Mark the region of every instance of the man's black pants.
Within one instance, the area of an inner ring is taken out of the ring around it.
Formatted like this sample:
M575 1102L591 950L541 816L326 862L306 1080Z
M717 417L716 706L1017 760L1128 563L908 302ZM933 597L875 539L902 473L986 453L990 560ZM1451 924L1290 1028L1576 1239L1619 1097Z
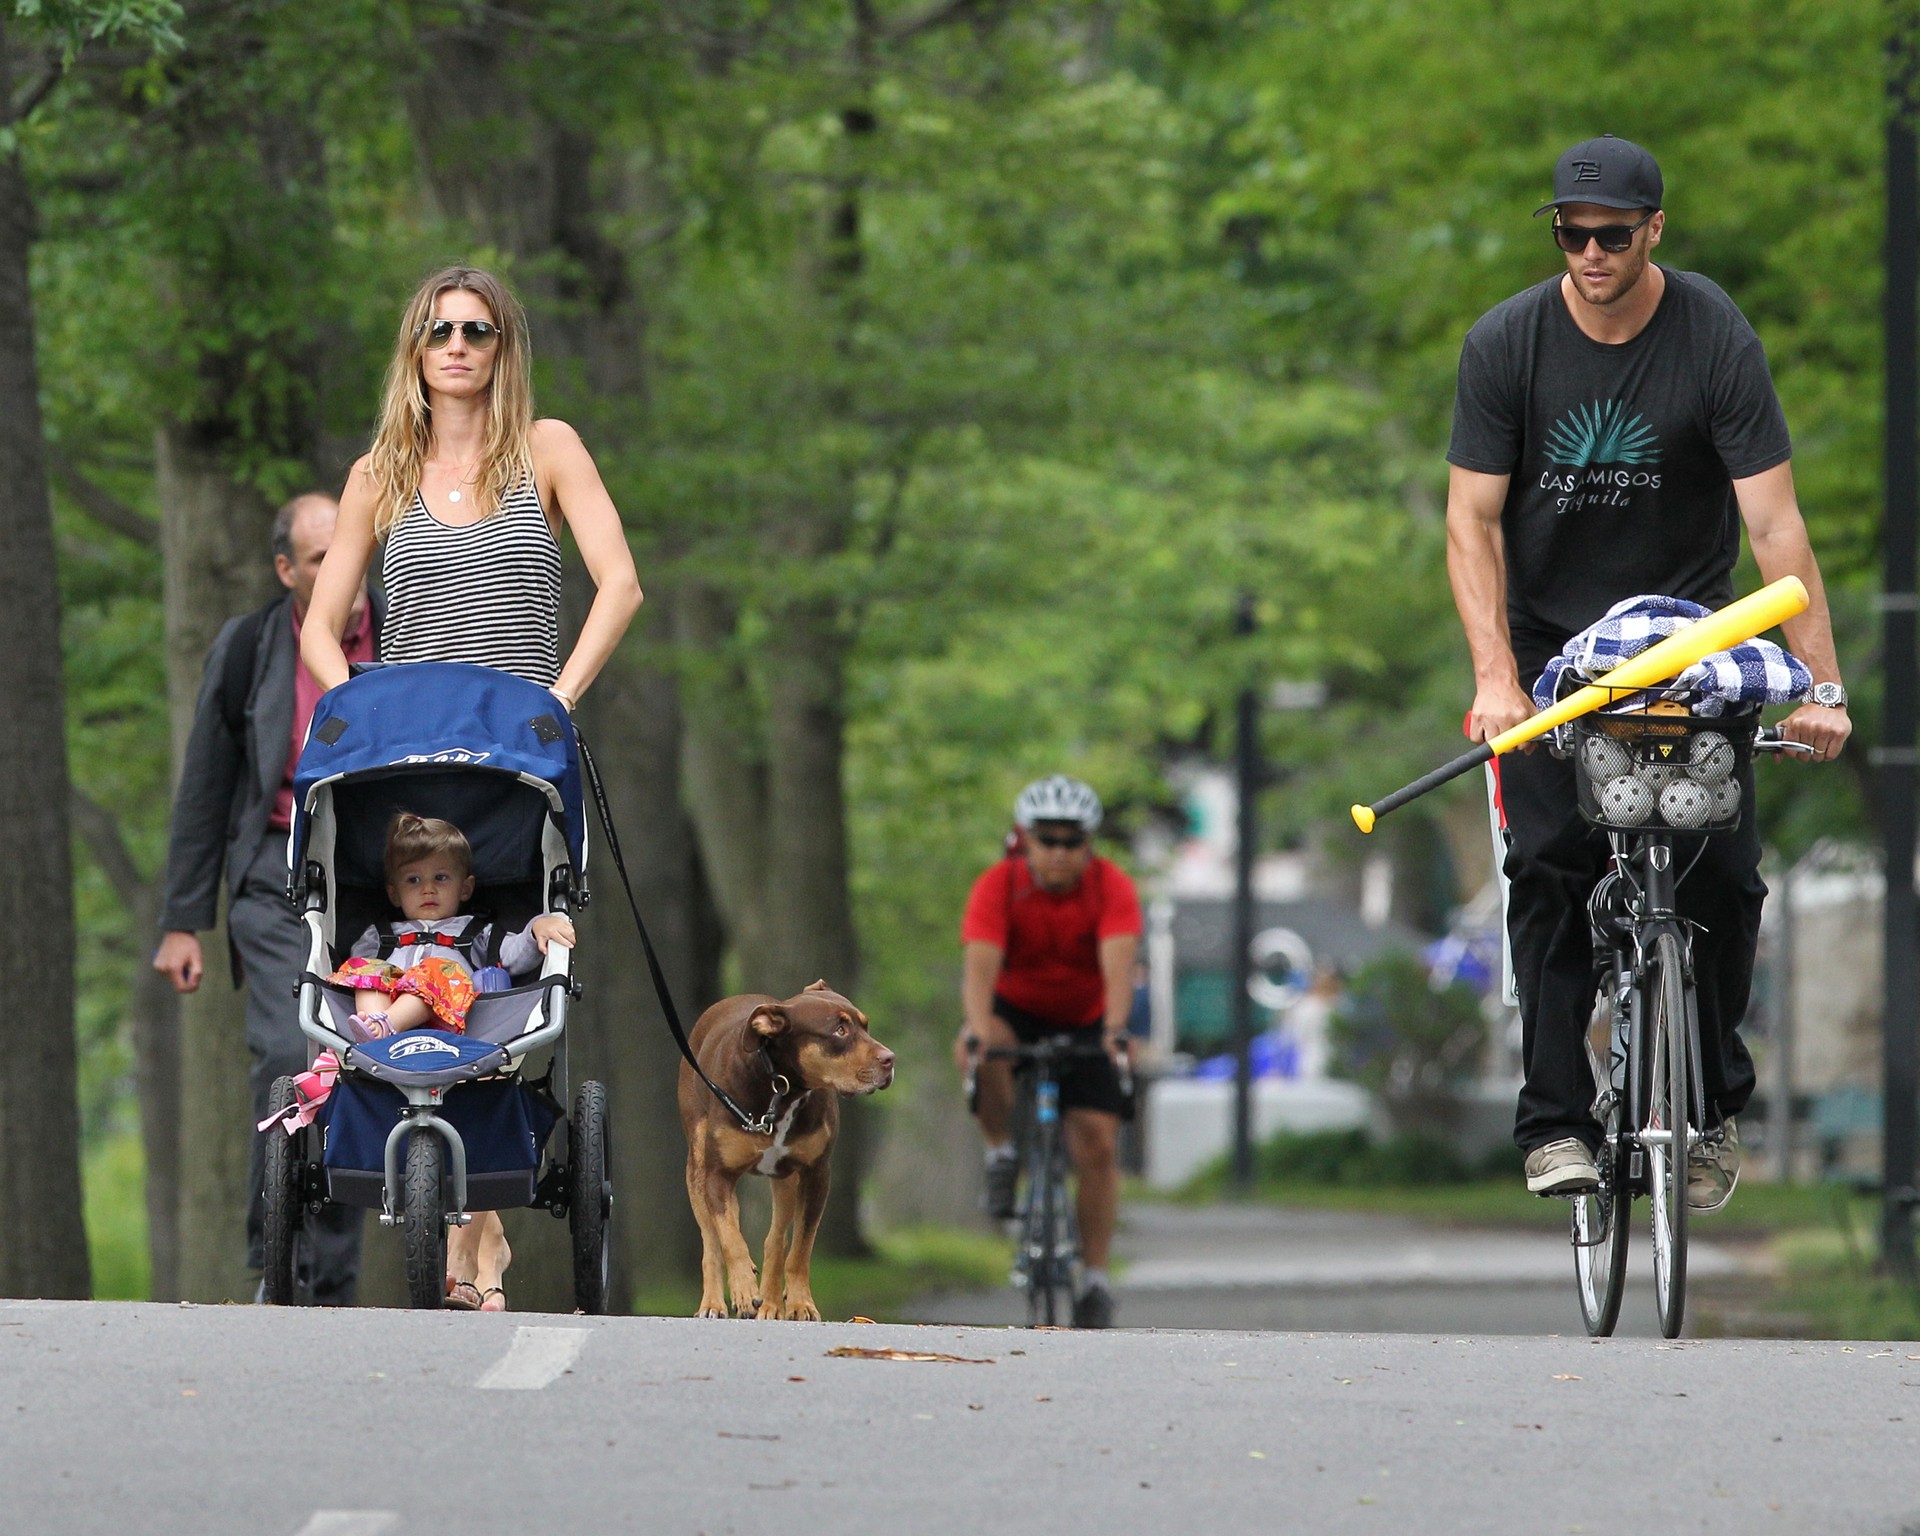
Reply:
M1591 1112L1595 1091L1583 1041L1596 993L1587 901L1610 860L1607 836L1586 824L1577 808L1573 762L1553 758L1543 748L1499 759L1503 800L1512 841L1504 866L1510 883L1508 925L1522 1017L1524 1084L1517 1106L1515 1141L1525 1151L1571 1135L1595 1149L1600 1136ZM1676 865L1683 872L1703 842L1704 849L1678 889L1678 911L1691 922L1704 1088L1711 1121L1737 1114L1748 1102L1756 1082L1752 1060L1737 1030L1746 1013L1766 886L1757 873L1761 854L1750 767L1743 769L1744 807L1738 831L1704 838L1675 838Z
M271 1086L276 1077L304 1072L316 1050L298 1027L294 985L306 960L306 929L285 893L287 833L267 832L228 912L229 931L244 967L247 989L246 1038L253 1059L250 1075L255 1123L266 1115ZM305 1221L305 1293L317 1305L351 1306L356 1299L363 1215L359 1208L329 1205ZM263 1267L265 1137L285 1133L275 1127L262 1134L247 1127L252 1138L247 1221L248 1265L257 1271Z

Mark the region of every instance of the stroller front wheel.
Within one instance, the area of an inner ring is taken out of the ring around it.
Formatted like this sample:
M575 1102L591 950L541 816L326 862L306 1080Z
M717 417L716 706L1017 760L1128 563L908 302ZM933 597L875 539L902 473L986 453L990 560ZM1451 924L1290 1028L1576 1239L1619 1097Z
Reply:
M417 1309L439 1308L445 1303L447 1263L447 1232L443 1173L445 1150L441 1137L432 1130L415 1129L409 1138L403 1194L403 1226L405 1265L410 1306Z

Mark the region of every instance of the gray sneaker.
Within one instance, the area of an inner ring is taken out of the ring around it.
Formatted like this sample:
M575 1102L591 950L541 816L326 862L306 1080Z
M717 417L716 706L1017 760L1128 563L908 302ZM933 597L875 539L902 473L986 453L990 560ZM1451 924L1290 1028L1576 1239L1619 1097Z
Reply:
M986 1157L983 1200L983 1207L989 1216L996 1219L1009 1219L1016 1215L1016 1195L1019 1172L1019 1160L1017 1152L1010 1150L1003 1154L991 1150Z
M1690 1150L1688 1160L1687 1204L1691 1210L1706 1213L1717 1211L1726 1205L1737 1185L1740 1168L1740 1152L1735 1121L1729 1117L1717 1128L1702 1134L1701 1138Z
M1589 1191L1599 1186L1598 1171L1591 1153L1577 1138L1562 1138L1534 1149L1527 1154L1524 1167L1528 1191L1541 1196Z

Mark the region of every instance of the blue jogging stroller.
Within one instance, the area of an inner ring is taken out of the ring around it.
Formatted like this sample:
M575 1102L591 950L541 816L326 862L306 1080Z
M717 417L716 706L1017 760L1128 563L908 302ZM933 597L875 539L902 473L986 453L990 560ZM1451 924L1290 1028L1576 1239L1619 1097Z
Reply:
M607 1311L612 1197L605 1088L592 1080L579 1085L567 1115L567 1007L578 995L570 950L552 945L537 976L474 997L464 1035L427 1029L356 1043L346 1029L356 994L327 980L368 925L399 918L387 899L383 859L387 826L399 811L443 818L461 829L472 847L476 888L466 910L493 922L494 943L541 913L569 913L585 903L586 834L579 749L570 718L543 687L513 676L466 663L420 663L371 668L321 697L296 771L289 890L308 933L308 956L297 989L302 1033L337 1057L340 1072L316 1117L289 1136L279 1124L269 1128L265 1182L265 1298L280 1305L294 1301L303 1220L329 1201L379 1210L382 1225L402 1228L409 1298L415 1308L444 1304L448 1225L468 1223L471 1212L537 1206L570 1221L576 1305L590 1315ZM273 1084L271 1110L295 1107L295 1078Z

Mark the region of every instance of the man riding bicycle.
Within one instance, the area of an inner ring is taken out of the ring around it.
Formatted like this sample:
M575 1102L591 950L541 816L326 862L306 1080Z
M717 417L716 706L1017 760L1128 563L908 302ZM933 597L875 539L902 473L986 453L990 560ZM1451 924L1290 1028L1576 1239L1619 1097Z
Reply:
M1115 1059L1125 1050L1142 916L1136 888L1124 871L1092 852L1092 839L1102 820L1101 800L1088 785L1060 774L1027 785L1015 802L1016 839L1008 854L975 881L963 919L963 1023L955 1043L956 1065L977 1072L976 1112L986 1144L986 1207L997 1218L1013 1216L1019 1163L1012 1137L1014 1082L1009 1061L986 1059L985 1050L1008 1049L1060 1033L1103 1031L1107 1052L1072 1058L1063 1068L1059 1091L1067 1151L1078 1180L1077 1208L1084 1263L1083 1288L1073 1307L1075 1327L1111 1327L1115 1307L1106 1268L1117 1215L1119 1126L1133 1111Z
M1569 148L1555 164L1552 231L1567 270L1493 308L1471 328L1463 348L1449 449L1448 576L1472 656L1476 689L1468 733L1484 742L1535 712L1527 687L1565 643L1622 598L1654 592L1719 607L1730 601L1742 519L1763 580L1798 575L1812 601L1784 630L1815 679L1812 700L1782 722L1787 738L1808 744L1816 761L1837 757L1851 732L1822 585L1794 491L1789 434L1758 337L1726 294L1705 278L1651 263L1664 229L1662 173L1647 150L1606 135ZM1509 828L1509 934L1522 1011L1524 1079L1515 1121L1529 1190L1542 1196L1592 1189L1597 1182L1593 1084L1583 1041L1595 992L1586 901L1606 867L1609 843L1579 816L1572 764L1532 751L1502 759L1501 790ZM1734 1120L1756 1085L1752 1061L1737 1031L1747 1007L1764 887L1750 781L1738 832L1706 841L1678 900L1693 929L1707 1134L1689 1155L1688 1205L1716 1210L1729 1198L1740 1167Z

